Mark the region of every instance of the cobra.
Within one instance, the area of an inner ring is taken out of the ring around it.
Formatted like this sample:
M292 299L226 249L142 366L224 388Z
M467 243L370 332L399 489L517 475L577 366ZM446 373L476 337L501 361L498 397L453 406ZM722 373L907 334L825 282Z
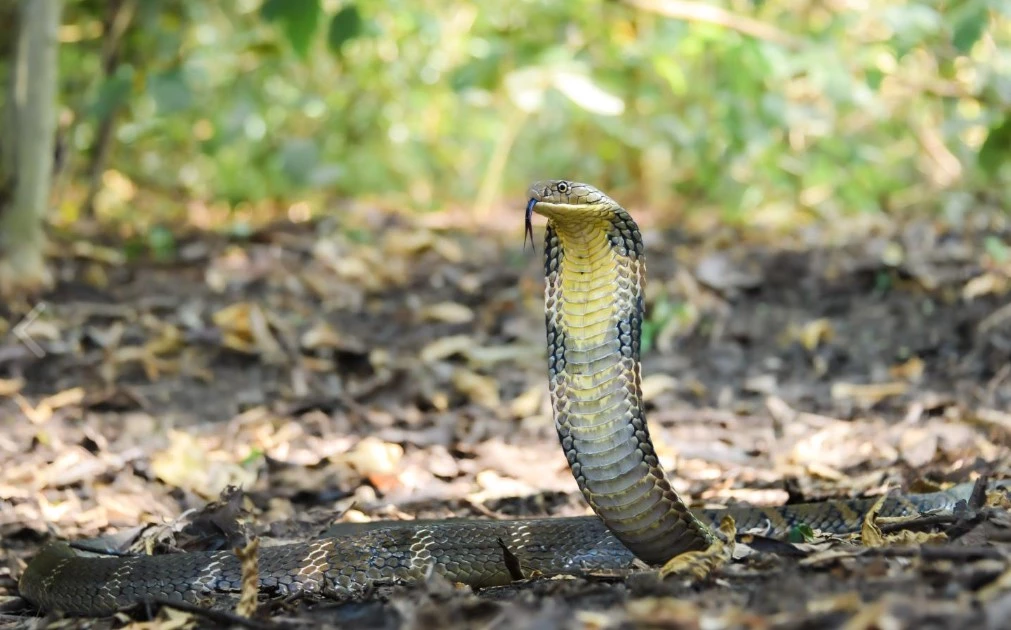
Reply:
M505 584L519 577L627 570L637 559L656 566L686 552L707 549L715 540L712 527L728 514L744 529L763 527L772 535L781 535L799 523L836 534L858 529L873 500L844 500L774 507L735 507L719 510L691 510L670 485L651 441L641 393L640 342L644 312L643 289L646 276L642 237L636 223L620 205L591 185L561 180L537 182L530 188L527 209L527 234L533 212L547 218L545 246L547 354L550 397L560 444L577 484L595 516L523 520L453 520L385 522L302 543L261 547L259 554L259 589L266 594L308 594L337 599L361 598L378 585L419 582L435 571L454 581L478 587ZM158 598L201 603L217 595L240 591L241 569L237 555L227 551L122 557L81 557L64 542L48 544L28 565L19 582L20 593L37 607L75 614L104 615L130 605ZM903 516L928 511L949 511L971 492L971 484L942 492L889 497L879 511L884 516Z

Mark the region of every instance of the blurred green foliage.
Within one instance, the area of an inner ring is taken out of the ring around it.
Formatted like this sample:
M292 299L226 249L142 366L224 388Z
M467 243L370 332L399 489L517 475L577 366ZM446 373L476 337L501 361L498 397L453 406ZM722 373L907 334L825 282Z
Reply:
M109 64L110 3L98 0L67 0L61 39L64 120L74 177L86 172L103 122L116 114L108 167L143 189L164 190L180 207L192 198L231 204L341 197L380 198L421 210L468 202L485 209L497 200L518 198L530 180L559 176L593 182L626 198L682 210L719 211L725 219L762 222L803 215L827 220L854 211L923 209L958 215L982 201L1006 206L1011 196L1011 6L1004 0L856 0L727 0L721 3L521 0L513 3L449 3L427 0L368 3L349 0L122 0L132 11L128 30ZM720 6L730 24L714 25L705 10ZM688 14L673 20L650 9L672 7Z

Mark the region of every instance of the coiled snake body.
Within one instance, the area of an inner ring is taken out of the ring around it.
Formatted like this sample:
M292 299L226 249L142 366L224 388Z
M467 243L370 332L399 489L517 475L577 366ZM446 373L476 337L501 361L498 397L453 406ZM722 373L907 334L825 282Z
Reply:
M848 500L777 507L736 507L723 510L690 510L669 484L653 448L644 414L640 386L640 335L644 312L642 292L645 276L642 241L637 225L621 206L590 185L558 180L533 184L527 209L528 233L532 211L548 218L545 246L547 346L551 400L560 442L578 486L597 516L506 521L465 520L383 523L349 535L263 548L259 552L260 591L282 594L311 593L340 600L358 596L381 584L414 582L435 571L454 581L480 586L504 584L520 576L569 574L630 568L636 559L659 565L684 552L705 549L715 540L711 527L725 514L733 516L740 530L763 527L777 536L798 523L837 534L858 529L873 500ZM241 572L238 557L228 551L111 558L79 557L65 542L48 544L25 569L19 584L21 594L38 607L76 614L105 614L154 597L199 602L216 593L239 591ZM957 501L967 498L971 487L964 485L945 492L890 497L879 513L896 516L952 509Z

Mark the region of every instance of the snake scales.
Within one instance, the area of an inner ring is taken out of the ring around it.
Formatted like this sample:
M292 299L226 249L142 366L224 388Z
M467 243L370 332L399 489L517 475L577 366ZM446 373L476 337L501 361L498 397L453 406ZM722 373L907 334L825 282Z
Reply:
M777 507L734 507L724 510L690 510L669 484L651 443L640 391L640 336L644 310L642 294L645 276L642 240L636 223L618 204L590 185L564 181L545 181L532 185L527 210L527 233L533 211L548 218L545 246L547 343L550 392L559 440L578 486L597 516L527 520L458 520L379 523L349 535L326 537L303 543L260 548L259 558L260 591L277 594L310 593L338 600L361 596L380 584L417 582L434 570L455 581L480 586L505 584L520 576L572 574L630 568L635 558L658 565L684 552L705 549L715 540L712 528L725 513L734 517L740 529L763 528L779 536L798 523L835 533L856 530L874 500L845 500ZM80 557L64 542L48 544L26 568L19 582L20 593L37 607L75 614L103 614L156 597L200 603L216 593L236 592L240 589L241 571L238 558L229 551L107 558ZM967 498L972 486L962 485L945 492L889 497L880 514L894 516L952 509L957 501Z

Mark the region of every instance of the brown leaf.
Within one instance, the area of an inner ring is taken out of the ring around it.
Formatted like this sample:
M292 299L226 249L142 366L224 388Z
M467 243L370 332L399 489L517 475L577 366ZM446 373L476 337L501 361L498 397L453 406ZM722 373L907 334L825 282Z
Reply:
M159 327L158 335L147 342L144 346L147 352L154 356L176 353L181 350L184 344L184 337L182 331L174 325L170 324L166 324Z
M907 427L899 436L898 449L903 460L914 468L919 468L928 464L932 461L937 453L939 442L938 432L914 427Z
M830 321L824 318L820 318L809 322L797 328L793 328L790 332L790 337L799 342L803 347L809 351L814 351L823 343L830 341L834 335L834 330Z
M885 541L882 531L876 522L877 516L888 495L882 495L872 506L864 517L861 528L861 541L864 546L873 548L883 546Z
M75 241L71 246L71 250L74 256L108 265L113 267L123 265L126 261L125 255L121 250L96 244L89 241Z
M867 405L873 405L888 397L903 395L908 389L908 383L898 382L867 384L856 384L841 382L832 384L831 391L832 399L853 399Z
M451 379L456 390L468 397L471 401L492 409L497 409L501 403L497 379L479 374L463 368L459 368L453 371Z
M320 321L304 332L300 339L300 344L302 348L310 350L317 350L322 348L329 349L336 349L341 348L344 342L341 336L334 328L324 321Z
M256 470L248 469L237 463L230 454L219 451L211 451L204 442L187 433L176 431L169 431L170 444L166 449L153 454L151 458L151 469L158 478L169 485L189 490L208 499L216 498L228 486L250 487L256 480L257 475Z
M0 397L8 397L21 391L25 384L25 380L19 377L18 378L8 379L0 379Z
M963 300L968 301L991 294L1002 295L1008 292L1009 288L1009 279L1004 275L991 272L986 272L969 280L962 289L962 296Z
M913 357L903 363L889 367L889 375L895 378L913 382L919 381L922 377L924 370L924 362L918 357Z
M634 623L643 624L647 627L658 625L664 627L689 629L702 627L703 619L702 610L693 602L670 597L645 597L631 600L626 606L630 620ZM602 627L609 627L614 624L608 620Z
M73 387L44 398L38 405L40 408L44 406L54 410L64 407L78 404L84 399L85 391L83 387Z
M458 354L466 356L470 348L476 345L474 339L467 335L457 335L453 336L442 337L428 344L421 349L419 356L423 362L429 363L442 360Z
M376 437L368 436L359 441L352 449L337 459L349 465L363 476L382 475L391 475L397 473L403 454L403 449L400 445L386 442Z
M641 383L643 402L651 402L657 398L661 394L675 390L678 382L677 379L667 374L659 373L654 373L643 378Z
M260 354L266 357L283 357L283 351L270 329L267 315L260 306L249 302L238 302L213 313L212 320L223 332L223 345L237 351L249 354Z
M510 404L510 412L513 417L521 419L530 417L536 415L540 410L547 391L543 385L537 385L528 389L514 399Z
M473 310L462 304L447 301L423 307L419 312L420 317L424 320L453 324L462 324L467 323L473 320L475 316Z

